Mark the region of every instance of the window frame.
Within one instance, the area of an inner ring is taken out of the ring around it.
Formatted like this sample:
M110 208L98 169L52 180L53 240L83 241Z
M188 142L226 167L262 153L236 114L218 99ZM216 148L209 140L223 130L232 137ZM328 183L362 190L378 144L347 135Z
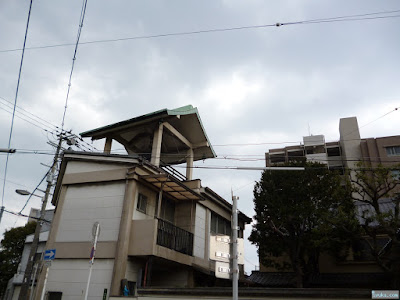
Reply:
M400 156L400 146L389 146L385 147L386 152L387 156Z

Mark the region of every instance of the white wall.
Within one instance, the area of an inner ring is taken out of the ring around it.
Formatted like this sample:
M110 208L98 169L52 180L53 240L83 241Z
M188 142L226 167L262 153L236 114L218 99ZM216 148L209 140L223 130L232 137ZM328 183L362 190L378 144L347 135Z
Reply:
M104 171L117 169L121 169L121 165L119 164L103 163L99 163L76 161L69 161L66 169L65 174L78 173L85 172Z
M118 237L121 214L125 190L125 182L115 182L114 183L88 184L84 186L69 186L66 193L58 231L56 238L56 242L83 242L92 240L92 227L95 222L100 222L100 232L99 241L117 241Z
M206 208L201 205L197 203L196 206L195 228L194 231L194 244L193 255L200 258L205 258L205 253L206 225Z
M62 300L82 300L85 293L89 272L89 259L55 259L52 264L49 270L47 286L46 287L46 291L62 292ZM89 289L88 299L94 300L101 299L105 288L107 289L107 296L109 296L114 260L112 259L95 259L93 267Z

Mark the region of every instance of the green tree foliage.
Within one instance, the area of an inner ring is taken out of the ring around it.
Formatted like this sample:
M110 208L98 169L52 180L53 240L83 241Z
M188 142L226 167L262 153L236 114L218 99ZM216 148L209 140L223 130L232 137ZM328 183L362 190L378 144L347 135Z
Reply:
M13 228L7 231L5 231L3 240L1 241L0 258L0 295L3 295L7 286L8 281L17 271L18 265L20 262L25 242L25 239L27 235L34 233L36 225L36 222L28 222L25 226L21 227Z
M380 164L375 167L368 166L364 163L360 162L352 173L351 180L353 188L353 199L368 204L369 209L367 209L361 213L363 236L369 246L372 255L383 270L389 273L393 279L392 286L398 288L400 287L400 218L400 172L400 165L389 167L385 167ZM390 241L386 248L382 249L379 239L381 237L389 237Z
M318 260L321 252L328 252L337 256L346 256L345 250L349 247L353 238L357 231L358 224L355 215L353 202L350 196L350 186L336 173L328 170L325 165L314 163L306 163L304 171L297 171L265 170L260 180L254 187L255 223L249 240L258 246L259 257L263 265L279 270L293 270L296 275L296 287L303 287L304 280L310 275L319 271Z

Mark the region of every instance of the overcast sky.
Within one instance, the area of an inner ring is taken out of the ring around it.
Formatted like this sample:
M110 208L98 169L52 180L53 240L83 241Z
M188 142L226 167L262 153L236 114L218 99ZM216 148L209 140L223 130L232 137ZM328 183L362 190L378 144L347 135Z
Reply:
M400 16L399 1L321 1L193 0L167 1L88 0L80 42L128 38L163 34L281 23L392 11L399 11L391 14L373 14L360 17L369 19L340 22L329 22L267 27L102 43L82 44L78 49L64 127L78 133L165 108L171 109L189 104L197 107L209 138L219 158L195 163L199 166L265 166L264 154L268 149L286 146L285 142L299 142L308 134L324 134L327 141L338 140L339 118L357 116L362 138L399 135L400 111L392 111L400 105L400 18L380 18L386 16ZM17 106L57 126L61 125L74 49L74 45L26 50L23 66ZM10 211L19 211L27 199L14 192L16 188L33 190L45 173L52 160L48 140L55 140L53 135L19 118L24 116L17 112L11 142L11 148L49 151L48 155L19 153L10 156L3 205ZM0 148L7 148L11 122L11 110L5 100L14 102L22 51L5 51L22 48L30 1L0 1ZM37 0L33 2L26 47L34 47L75 43L82 3L76 0L62 1ZM206 169L195 169L194 177L201 178L203 186L208 186L229 200L231 188L240 198L238 207L249 216L254 216L252 189L262 172ZM0 235L7 229L25 224L26 219L5 213L0 228ZM258 262L256 249L246 243L246 271L251 271ZM2 194L6 155L0 154L0 190ZM29 213L29 207L40 207L40 199L33 197L23 213ZM53 130L46 122L46 129Z

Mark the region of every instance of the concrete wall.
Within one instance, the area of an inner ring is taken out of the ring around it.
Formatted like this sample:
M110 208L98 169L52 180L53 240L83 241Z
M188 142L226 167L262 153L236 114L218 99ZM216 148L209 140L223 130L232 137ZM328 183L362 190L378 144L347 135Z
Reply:
M85 293L89 272L89 259L59 259L53 261L48 274L48 280L46 288L46 293L49 291L62 292L62 300L82 300ZM89 290L88 299L101 299L103 295L104 289L107 289L109 295L113 267L114 263L114 259L96 259L93 266Z
M340 141L345 166L350 168L354 168L357 162L357 160L361 159L360 136L359 129L356 117L352 117L348 118L344 118L340 119L339 125Z
M69 186L67 190L61 214L60 221L56 238L56 242L81 242L92 241L92 227L95 222L100 222L100 232L99 241L117 241L118 235L124 195L125 182L112 182L108 183L79 185Z
M138 277L138 273L143 266L142 267L143 263L141 261L136 259L132 257L131 256L128 260L127 265L126 274L126 278L128 281L137 282L137 284L139 279Z
M137 189L137 190L134 201L135 201L134 205L134 209L132 218L133 220L137 220L154 219L156 209L156 205L158 196L158 193L141 184L138 184ZM147 197L147 202L146 213L140 212L142 211L137 210L137 205L138 197L139 193L140 193Z

